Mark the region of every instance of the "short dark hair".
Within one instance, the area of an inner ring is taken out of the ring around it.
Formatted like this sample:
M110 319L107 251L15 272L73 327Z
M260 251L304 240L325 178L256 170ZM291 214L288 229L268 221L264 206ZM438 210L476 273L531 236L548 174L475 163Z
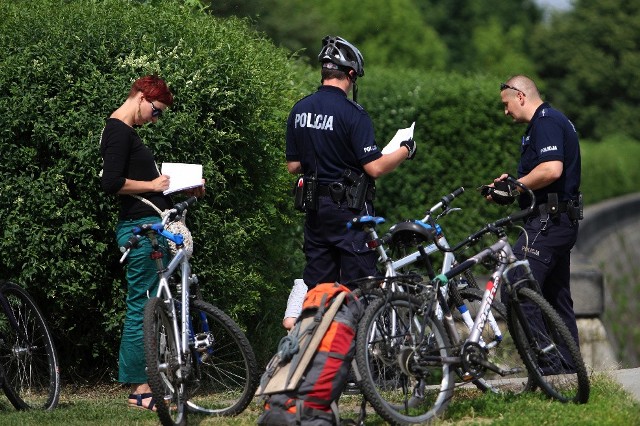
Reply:
M348 74L341 70L337 69L322 68L321 72L321 76L322 80L330 79L334 79L343 80L348 78Z

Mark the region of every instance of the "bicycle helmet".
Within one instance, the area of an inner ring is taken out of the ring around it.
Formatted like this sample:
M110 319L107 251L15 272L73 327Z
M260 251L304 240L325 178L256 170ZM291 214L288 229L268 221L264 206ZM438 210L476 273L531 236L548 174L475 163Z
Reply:
M329 62L334 64L341 68L346 68L353 69L358 77L362 77L364 74L364 60L362 55L356 47L343 38L336 36L325 36L322 41L322 48L318 56L318 61L324 64Z
M397 247L412 247L424 243L428 243L433 241L437 232L433 227L420 221L412 220L408 220L399 223L390 228L390 230L393 245Z

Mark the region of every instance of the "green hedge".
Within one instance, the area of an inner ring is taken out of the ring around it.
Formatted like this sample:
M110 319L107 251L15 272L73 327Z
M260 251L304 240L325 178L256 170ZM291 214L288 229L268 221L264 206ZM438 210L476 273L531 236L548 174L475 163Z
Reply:
M518 158L520 137L525 129L522 125L512 125L510 117L505 117L499 95L498 79L490 76L464 76L457 74L424 73L404 70L381 70L367 68L367 74L360 84L359 99L373 118L379 146L384 146L398 128L405 127L416 121L414 136L418 144L418 151L415 158L402 164L396 171L378 179L376 213L394 221L406 219L421 219L428 208L459 186L465 187L465 193L452 205L463 209L443 221L451 243L490 219L505 213L505 207L499 208L486 202L476 190L479 185L489 183L503 172L515 173Z
M614 135L598 142L585 140L581 141L582 167L582 190L586 204L593 204L603 200L639 191L640 187L640 169L637 164L640 157L640 143L627 137Z
M219 20L174 1L142 2L121 0L89 1L18 1L0 3L0 147L3 159L0 170L0 226L2 230L0 267L4 277L24 285L38 299L53 327L66 374L83 374L94 365L106 366L109 373L115 371L119 336L124 313L124 279L114 235L116 199L101 192L98 173L101 168L98 145L105 118L123 102L135 77L154 72L165 78L175 92L175 105L153 126L140 129L142 138L156 154L158 163L165 161L203 163L208 195L188 214L195 241L194 269L198 272L206 298L223 308L253 333L272 297L283 305L288 291L281 283L291 283L290 269L300 270L294 254L300 243L293 238L299 221L289 206L289 178L284 163L284 120L293 102L308 90L297 78L305 74L287 52L279 49L240 20Z

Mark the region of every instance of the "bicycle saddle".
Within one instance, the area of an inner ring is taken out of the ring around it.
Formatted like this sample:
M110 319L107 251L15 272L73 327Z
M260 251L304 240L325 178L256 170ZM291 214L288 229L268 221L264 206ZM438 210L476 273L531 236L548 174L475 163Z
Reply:
M396 246L401 247L415 246L424 243L428 243L433 241L436 234L436 230L428 224L418 220L408 220L396 224L391 227L389 231L391 235L391 243Z
M369 227L373 228L377 225L385 222L385 219L382 217L378 217L366 215L367 216L362 216L356 217L351 220L347 223L347 228L353 230L360 231L364 230L365 227Z

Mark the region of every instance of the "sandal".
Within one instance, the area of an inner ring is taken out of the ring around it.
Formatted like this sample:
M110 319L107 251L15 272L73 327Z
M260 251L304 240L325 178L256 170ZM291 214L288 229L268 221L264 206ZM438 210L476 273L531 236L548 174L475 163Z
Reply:
M134 408L146 410L154 411L155 405L155 401L152 393L143 393L141 394L129 394L128 398L131 400L133 399L136 400L136 403L128 402L128 406ZM146 399L151 399L148 405L144 407L142 401Z

